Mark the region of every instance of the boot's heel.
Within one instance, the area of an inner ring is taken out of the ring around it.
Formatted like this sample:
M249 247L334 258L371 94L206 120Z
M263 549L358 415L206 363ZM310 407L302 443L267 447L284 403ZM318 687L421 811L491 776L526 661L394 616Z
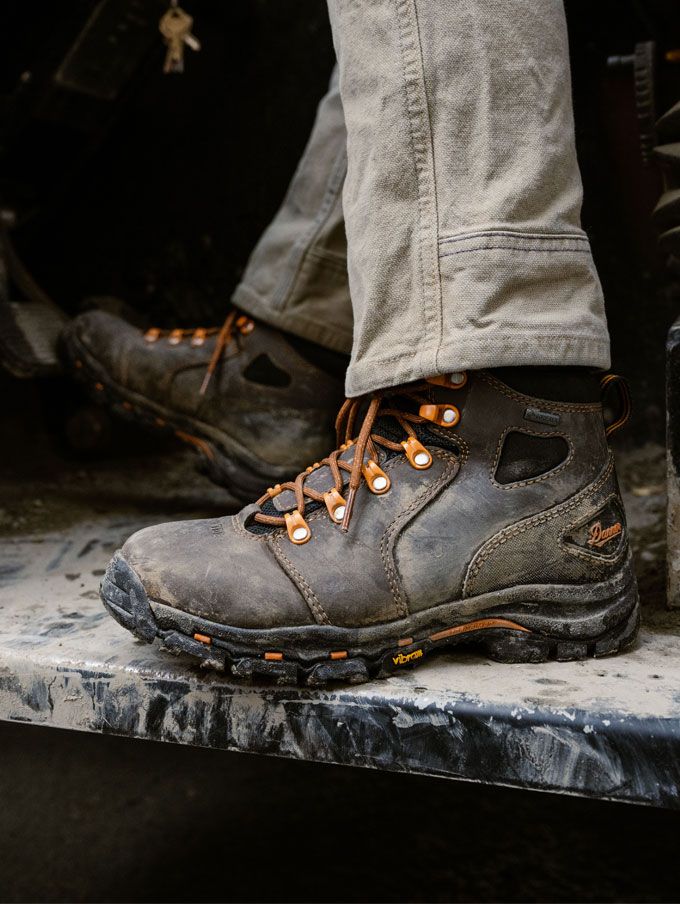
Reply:
M629 592L634 595L633 605L621 621L597 637L564 639L535 632L527 633L512 631L493 631L494 636L484 636L480 641L481 648L485 654L495 661L507 663L532 663L552 660L563 661L571 661L602 657L620 652L631 646L635 639L639 628L640 612L636 589L634 585Z

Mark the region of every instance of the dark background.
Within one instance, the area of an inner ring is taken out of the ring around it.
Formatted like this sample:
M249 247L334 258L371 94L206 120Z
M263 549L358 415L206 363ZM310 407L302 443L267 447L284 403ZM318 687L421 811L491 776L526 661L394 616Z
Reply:
M305 143L335 57L323 0L185 0L204 48L199 54L187 51L186 72L178 77L162 73L164 50L154 26L166 0L115 0L121 7L142 9L152 24L149 47L114 102L97 102L49 88L53 74L95 5L91 0L69 0L68 4L34 0L5 0L0 15L0 98L3 128L0 138L0 189L5 204L17 210L16 244L35 277L64 308L75 314L88 296L119 296L156 324L193 326L221 322L229 298L255 241L277 208ZM675 0L567 0L579 154L585 185L584 225L590 235L605 290L614 348L614 366L631 379L637 412L630 436L640 441L663 438L663 345L680 296L658 249L650 215L662 188L660 172L643 168L639 147L632 69L608 69L607 56L631 53L637 42L656 39L660 53L680 46L680 8ZM680 66L661 65L657 81L659 114L680 98Z
M4 723L0 725L3 768L0 772L0 901L33 901L426 902L603 902L677 902L680 883L677 861L678 813L415 776L288 761Z

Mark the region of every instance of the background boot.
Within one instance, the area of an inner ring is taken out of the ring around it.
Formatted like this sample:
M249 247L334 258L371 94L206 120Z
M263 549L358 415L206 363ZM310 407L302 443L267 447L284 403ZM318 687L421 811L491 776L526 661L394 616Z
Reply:
M623 507L605 432L597 379L590 377L575 381L572 402L538 398L512 388L489 372L478 372L411 386L345 404L338 422L347 444L290 483L276 487L234 517L160 525L134 534L114 558L101 587L104 604L119 622L147 642L159 636L167 649L191 653L236 675L269 674L282 680L318 684L330 679L359 681L419 663L433 650L472 642L491 657L510 662L578 659L618 652L633 642L638 626L638 598Z
M102 401L110 405L115 412L155 428L173 431L179 438L194 445L205 457L207 474L244 502L328 452L334 445L333 420L343 394L344 358L283 334L232 310L222 328L162 331L154 328L143 332L114 315L96 310L76 317L64 330L63 343L71 370Z

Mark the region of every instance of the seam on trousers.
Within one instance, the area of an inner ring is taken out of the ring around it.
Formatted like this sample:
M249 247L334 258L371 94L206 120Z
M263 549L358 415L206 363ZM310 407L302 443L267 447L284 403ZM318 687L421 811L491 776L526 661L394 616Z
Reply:
M331 270L342 276L347 277L347 263L346 258L332 253L321 251L315 247L311 247L306 250L305 259L298 270L301 272L306 261L309 260L314 263L316 268Z
M434 167L434 157L430 119L425 84L423 62L415 0L396 0L395 6L397 17L407 115L417 182L419 226L418 250L421 279L421 289L425 303L426 321L434 336L427 353L433 353L433 368L436 369L436 357L443 338L443 317L441 280L437 250L438 244L438 213Z
M313 246L308 250L308 254L330 262L336 263L339 266L347 267L347 256L348 255L315 246Z
M322 227L328 219L335 203L342 191L346 172L346 150L344 146L337 155L331 171L322 202L316 215L309 229L295 244L290 254L285 268L290 274L288 278L283 280L272 299L272 306L278 310L284 308L295 288L305 256L310 247L318 236Z
M572 254L591 255L591 251L590 247L582 249L560 247L554 248L541 248L533 246L524 246L514 245L510 246L496 245L483 245L470 248L460 249L454 251L445 253L440 253L439 257L441 258L470 253L489 250L513 251L537 253Z
M495 237L530 240L534 239L538 241L550 240L554 241L563 240L590 243L587 235L583 234L527 231L489 228L448 236L444 236L439 239L439 244L449 244L467 241L478 238Z
M585 234L571 235L552 233L539 234L510 230L488 229L447 238L439 241L439 258L454 256L458 254L473 253L488 251L502 251L526 253L542 253L591 255L590 242Z

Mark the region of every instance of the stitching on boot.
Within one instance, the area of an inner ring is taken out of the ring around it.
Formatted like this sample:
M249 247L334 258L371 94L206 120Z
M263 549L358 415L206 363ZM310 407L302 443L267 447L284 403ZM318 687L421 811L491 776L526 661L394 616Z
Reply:
M522 394L511 389L487 372L479 372L478 377L509 398L522 404L535 401L539 397L534 397ZM601 411L602 407L601 403L594 403L574 404L542 399L541 400L546 408L562 412L594 412Z
M290 560L284 554L280 546L279 537L271 540L271 544L275 556L283 568L296 585L306 601L316 621L320 624L330 625L331 622L312 589L303 576Z
M454 442L460 449L460 457L461 467L465 464L469 457L469 445L458 433L454 433L449 430L443 430L435 425L428 425L428 430L434 434L446 440Z
M390 590L391 590L397 614L405 618L409 613L403 591L400 586L396 569L391 571L384 547L385 538L391 527L399 516L386 527L381 540L381 559ZM401 462L401 459L396 458L387 461L383 465L384 470L389 473L395 466Z
M503 431L499 439L489 475L492 483L497 489L506 490L527 486L550 478L556 475L569 465L573 459L574 447L568 435L561 432L537 432L521 427L510 426ZM569 449L568 455L563 462L554 468L536 477L507 484L498 483L495 478L505 438L512 432L519 432L530 436L543 437L561 437L567 442Z
M243 526L237 517L233 517L230 519L232 527L237 534L242 537L245 537L251 540L256 540L262 542L266 542L273 535L269 534L255 534L243 527Z
M386 528L381 541L381 557L389 585L392 590L396 608L402 617L407 617L410 613L405 595L399 579L399 575L394 560L394 544L397 533L410 521L413 514L418 514L439 493L440 489L456 477L460 470L460 459L450 453L435 449L432 454L449 463L439 478L414 499Z
M463 586L463 596L472 595L475 580L485 562L497 548L513 537L530 529L540 524L546 523L575 508L586 498L599 490L612 475L614 468L614 459L611 452L607 464L600 478L594 483L589 485L573 498L551 509L502 530L489 540L484 543L473 557L467 571Z

